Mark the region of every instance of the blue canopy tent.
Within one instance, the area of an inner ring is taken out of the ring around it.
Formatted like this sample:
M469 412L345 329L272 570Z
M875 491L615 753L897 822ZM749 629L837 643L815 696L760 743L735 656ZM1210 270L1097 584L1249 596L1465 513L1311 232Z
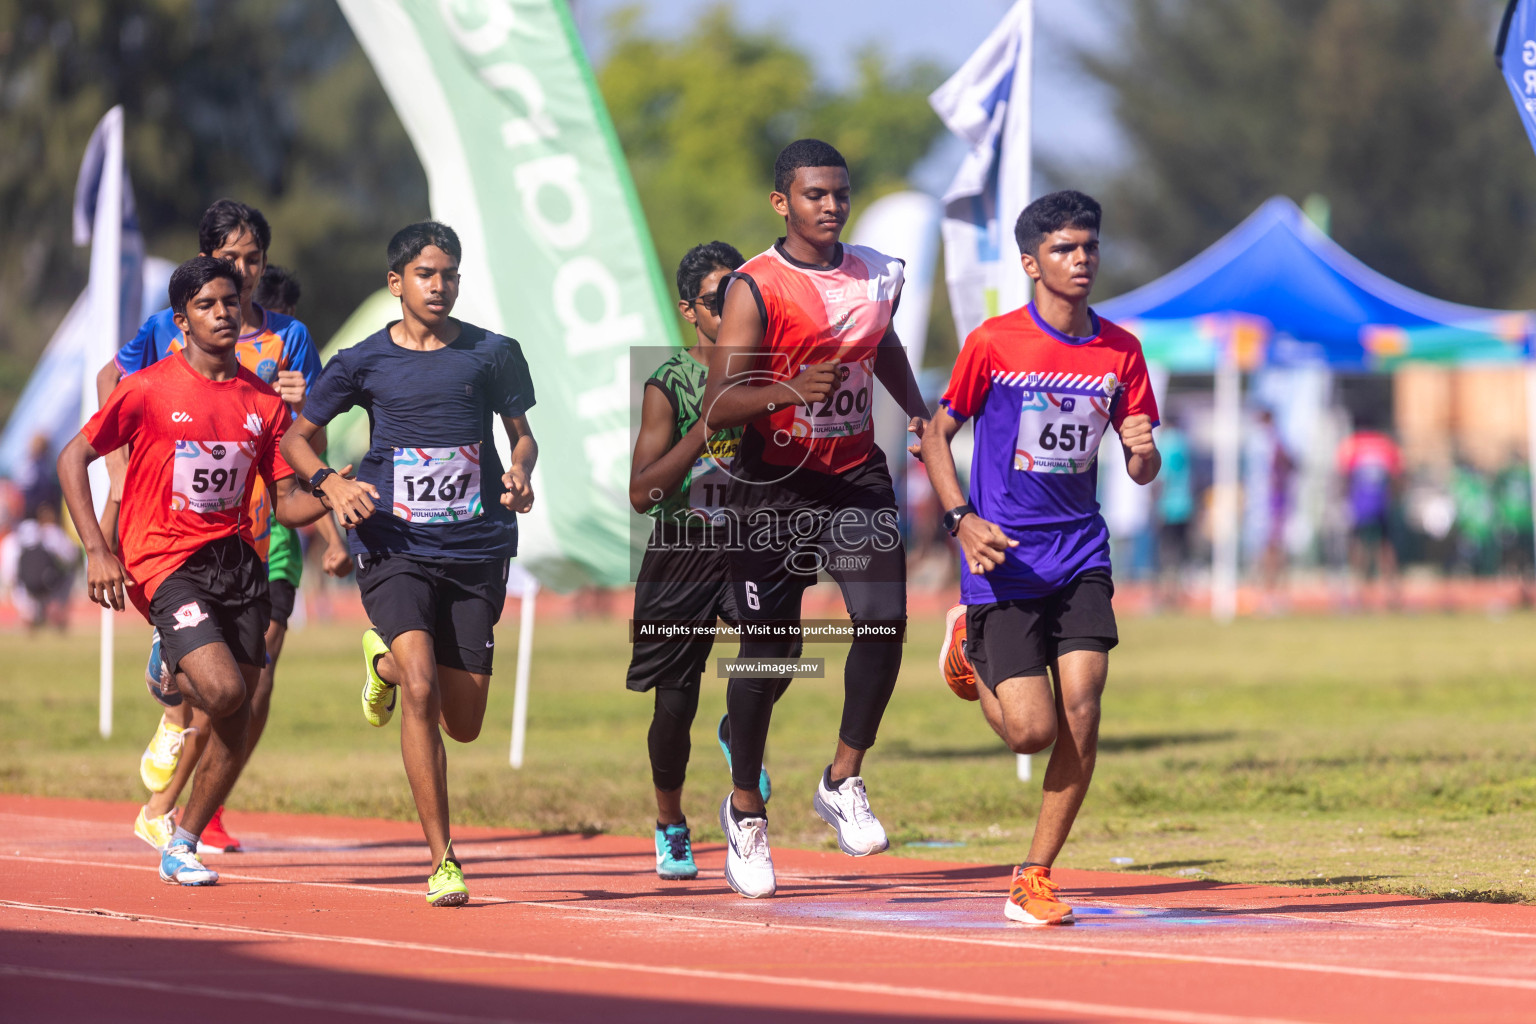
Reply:
M1292 200L1275 196L1201 254L1166 275L1142 287L1095 306L1096 311L1140 336L1147 358L1174 371L1216 374L1216 488L1214 505L1213 614L1224 621L1235 615L1236 601L1241 400L1241 372L1264 366L1326 366L1336 370L1363 372L1386 370L1408 361L1467 364L1529 364L1536 321L1531 312L1491 310L1442 301L1414 291L1369 268L1316 228ZM1528 373L1530 407L1536 410L1536 378Z

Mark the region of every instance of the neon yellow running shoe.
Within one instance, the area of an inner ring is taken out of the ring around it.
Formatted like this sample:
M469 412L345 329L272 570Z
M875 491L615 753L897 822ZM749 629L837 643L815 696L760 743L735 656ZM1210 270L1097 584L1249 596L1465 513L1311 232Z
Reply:
M146 807L141 807L134 825L134 834L159 851L163 851L175 832L175 809L159 817L148 817Z
M460 862L454 857L450 841L441 863L429 878L426 899L433 907L458 907L468 903L469 897Z
M373 727L381 727L389 722L395 710L397 698L397 687L383 680L377 673L376 663L379 658L388 653L389 649L379 634L371 628L364 632L362 639L366 673L365 683L362 690L361 699L364 717Z
M190 727L184 730L168 723L162 716L154 736L141 757L140 772L142 782L153 793L163 792L169 785L176 771L184 743L196 729Z

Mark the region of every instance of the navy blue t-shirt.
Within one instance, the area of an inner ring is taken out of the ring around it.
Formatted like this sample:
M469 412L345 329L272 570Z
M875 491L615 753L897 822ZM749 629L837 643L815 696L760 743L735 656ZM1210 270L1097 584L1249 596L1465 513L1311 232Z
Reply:
M447 347L430 351L409 350L392 342L388 327L332 357L307 397L303 416L321 427L354 405L364 408L370 417L371 444L356 477L377 487L381 507L351 532L350 549L354 554L397 553L424 560L475 561L505 558L516 554L516 516L501 505L503 471L492 433L494 416L520 416L535 403L534 388L518 342L463 322L459 337Z

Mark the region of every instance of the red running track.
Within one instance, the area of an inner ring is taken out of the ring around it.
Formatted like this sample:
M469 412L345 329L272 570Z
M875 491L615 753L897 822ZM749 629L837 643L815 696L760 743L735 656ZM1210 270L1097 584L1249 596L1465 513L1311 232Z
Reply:
M248 851L207 858L223 874L219 886L192 890L159 883L154 854L131 834L133 805L0 796L0 1020L11 1021L426 1022L767 1022L1009 1019L1041 1022L1142 1021L1232 1024L1262 1022L1536 1022L1536 907L1474 904L1065 870L1057 872L1081 922L1074 928L1028 929L1002 919L1005 867L778 849L779 894L769 900L742 900L723 884L721 847L700 847L698 881L660 882L646 840L464 828L454 838L475 898L463 910L430 909L423 900L427 857L415 824L240 812L233 821Z

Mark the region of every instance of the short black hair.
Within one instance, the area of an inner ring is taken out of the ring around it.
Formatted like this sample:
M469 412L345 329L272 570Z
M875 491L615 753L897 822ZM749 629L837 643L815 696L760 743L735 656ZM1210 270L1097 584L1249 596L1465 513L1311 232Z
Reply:
M739 251L729 244L718 240L694 246L686 253L680 262L676 272L676 282L679 298L686 301L696 299L703 279L719 267L733 271L740 267L745 261Z
M199 252L209 255L221 248L230 235L243 229L251 232L263 254L268 251L271 239L271 231L267 221L259 210L233 199L221 198L213 203L205 212L199 226Z
M281 266L269 264L266 268L255 292L254 302L265 309L274 309L295 310L300 299L302 290L299 282L290 270Z
M1067 227L1100 231L1102 209L1100 204L1090 196L1074 190L1062 190L1045 195L1030 203L1021 213L1016 222L1014 234L1021 254L1036 255L1039 246L1046 236Z
M213 280L221 278L229 280L234 286L238 295L242 283L239 276L230 264L223 260L204 255L200 255L181 264L172 274L168 288L170 303L173 312L185 315L187 303L199 293L201 289Z
M399 273L428 246L435 246L454 259L457 264L461 259L461 245L455 232L447 225L434 221L424 221L411 224L399 230L390 240L387 250L388 267L391 272Z
M775 160L774 173L775 191L781 194L788 195L798 169L804 167L840 167L847 171L847 163L838 150L820 139L806 138L794 141L783 148Z

